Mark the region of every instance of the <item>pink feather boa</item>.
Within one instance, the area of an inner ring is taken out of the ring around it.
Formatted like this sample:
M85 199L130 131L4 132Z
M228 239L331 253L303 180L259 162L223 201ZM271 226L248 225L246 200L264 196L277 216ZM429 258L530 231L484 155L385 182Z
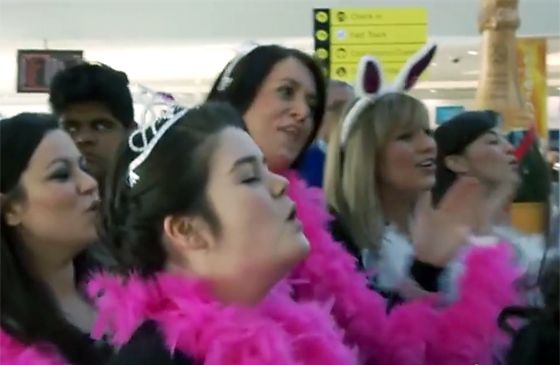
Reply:
M320 189L308 187L294 172L287 175L290 182L289 191L290 198L295 201L299 218L311 245L310 256L294 271L293 279L299 284L296 288L298 301L334 302L332 312L340 327L346 331L346 339L360 350L361 359L367 363L390 365L465 365L469 364L490 365L493 357L499 356L507 345L507 340L497 325L497 319L500 312L506 306L518 303L519 297L514 284L521 274L513 262L513 253L507 243L491 247L470 248L465 260L465 271L459 284L459 297L456 302L446 307L437 308L437 297L405 303L386 315L386 303L381 296L367 288L366 274L355 271L355 259L339 244L335 242L327 228L330 217Z
M38 346L24 344L15 339L4 331L0 329L0 364L13 365L69 365L55 350L51 349L47 346L42 347Z
M213 298L201 282L193 278L162 273L147 281L134 276L125 279L102 274L96 275L88 285L88 293L97 299L99 314L92 334L93 338L99 338L105 333L111 333L113 344L120 345L126 343L145 320L155 320L163 334L166 345L172 352L178 349L184 354L198 360L203 360L205 365L302 365L325 365L356 364L356 352L343 345L342 335L329 315L328 310L315 303L299 304L290 299L289 286L282 284L272 290L269 296L256 308L246 308L222 304Z
M497 326L497 317L503 307L517 303L518 297L513 285L519 274L514 264L508 244L471 248L465 258L465 269L459 285L459 298L452 304L443 307L437 295L403 304L387 315L385 301L380 295L368 289L366 275L355 270L355 260L342 246L333 240L327 229L329 218L320 190L309 188L294 175L288 175L290 182L289 195L296 203L304 231L311 244L310 256L290 275L289 281L281 282L260 305L253 309L222 305L214 299L196 279L160 274L153 280L143 281L135 276L126 279L99 274L88 285L89 294L96 298L100 314L92 335L98 338L104 333L111 333L113 342L118 345L125 344L143 322L150 319L158 323L170 352L177 349L196 359L203 359L206 365L247 365L266 364L277 365L352 364L403 365L491 365L493 359L508 343Z

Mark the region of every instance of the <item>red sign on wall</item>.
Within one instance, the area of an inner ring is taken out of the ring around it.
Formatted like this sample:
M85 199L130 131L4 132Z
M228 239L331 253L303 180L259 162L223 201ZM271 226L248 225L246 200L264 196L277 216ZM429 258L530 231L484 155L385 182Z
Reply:
M48 93L50 83L55 74L61 70L83 62L83 51L75 50L18 50L17 59L17 92L24 93Z

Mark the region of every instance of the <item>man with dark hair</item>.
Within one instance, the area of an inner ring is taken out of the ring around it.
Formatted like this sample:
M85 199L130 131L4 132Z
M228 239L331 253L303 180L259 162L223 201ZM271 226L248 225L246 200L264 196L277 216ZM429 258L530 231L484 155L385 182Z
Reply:
M134 113L132 97L128 86L129 82L126 74L104 65L83 63L63 70L56 74L51 83L50 88L49 102L53 112L58 118L63 127L71 136L86 159L88 168L99 183L102 188L110 162L128 129L134 125Z

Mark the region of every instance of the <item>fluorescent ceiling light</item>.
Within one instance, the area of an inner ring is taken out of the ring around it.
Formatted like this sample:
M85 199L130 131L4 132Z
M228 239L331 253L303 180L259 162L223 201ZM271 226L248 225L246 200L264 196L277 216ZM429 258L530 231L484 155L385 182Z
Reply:
M554 53L549 53L546 58L546 62L548 66L560 66L560 52L556 52Z

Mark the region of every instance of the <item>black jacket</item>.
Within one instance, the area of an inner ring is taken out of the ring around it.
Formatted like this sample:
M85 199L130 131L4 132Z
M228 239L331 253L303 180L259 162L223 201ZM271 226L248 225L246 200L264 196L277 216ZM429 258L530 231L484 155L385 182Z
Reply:
M352 237L348 228L343 224L336 211L331 208L330 212L333 217L329 227L331 233L334 239L343 245L350 254L356 258L357 266L358 270L364 270L361 251L359 246ZM432 292L436 292L438 288L438 279L444 269L416 260L414 260L410 270L411 277L425 290ZM401 304L404 300L397 292L391 291L383 290L376 285L375 276L370 280L370 287L387 299L388 310L392 309L395 305Z
M155 322L149 321L143 324L134 334L132 338L116 353L109 365L199 365L201 364L188 357L188 355L180 353L177 349L173 355L167 348Z

